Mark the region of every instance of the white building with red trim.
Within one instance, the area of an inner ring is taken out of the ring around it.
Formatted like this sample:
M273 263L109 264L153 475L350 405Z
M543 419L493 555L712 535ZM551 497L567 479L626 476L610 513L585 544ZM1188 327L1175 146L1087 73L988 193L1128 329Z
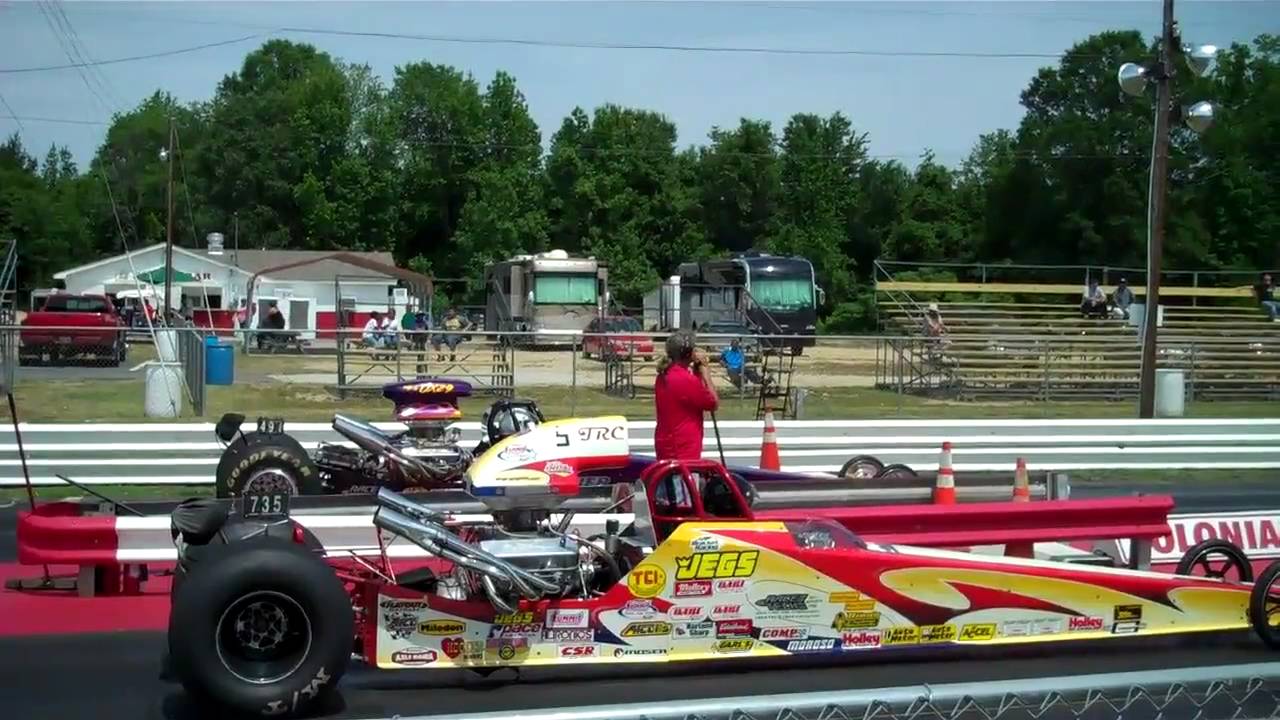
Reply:
M398 278L371 268L325 258L333 253L325 251L266 250L224 250L221 254L173 247L173 278L170 304L174 307L207 308L216 328L231 328L236 311L249 296L259 311L274 301L280 306L290 330L300 330L302 338L309 339L337 328L337 292L341 292L343 304L362 316L374 309L389 309ZM164 244L158 244L58 272L53 276L59 286L72 293L106 294L118 298L121 292L143 290L143 296L163 297ZM387 252L354 252L346 254L374 264L394 268L394 258ZM257 275L252 294L247 285ZM255 312L250 327L264 313Z

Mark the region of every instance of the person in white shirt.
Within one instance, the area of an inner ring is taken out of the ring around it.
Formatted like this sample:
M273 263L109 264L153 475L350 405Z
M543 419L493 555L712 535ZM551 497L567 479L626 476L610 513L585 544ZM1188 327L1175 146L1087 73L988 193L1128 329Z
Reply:
M383 347L385 342L382 330L383 324L382 314L378 311L372 311L370 317L363 329L362 339L365 344L371 347Z
M1082 296L1081 310L1082 316L1089 317L1106 317L1107 313L1106 297L1099 285L1096 279L1090 279L1087 287Z

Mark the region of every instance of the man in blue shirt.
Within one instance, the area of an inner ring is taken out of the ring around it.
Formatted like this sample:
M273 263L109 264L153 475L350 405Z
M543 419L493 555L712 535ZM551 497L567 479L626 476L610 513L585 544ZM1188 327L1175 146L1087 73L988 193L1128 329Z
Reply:
M729 346L722 351L721 360L726 369L730 380L737 389L742 387L743 378L757 385L767 384L755 370L746 365L746 357L739 340L735 338L731 342Z

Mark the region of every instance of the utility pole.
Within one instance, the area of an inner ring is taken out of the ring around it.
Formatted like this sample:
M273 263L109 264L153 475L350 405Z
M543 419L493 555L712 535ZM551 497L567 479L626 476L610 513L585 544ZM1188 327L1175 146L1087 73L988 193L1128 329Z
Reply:
M164 299L162 314L164 324L168 326L173 275L174 197L174 168L175 138L176 130L172 116L169 117L169 137L167 157L168 165L167 199L168 211L165 256L165 276Z
M1163 0L1162 32L1156 62L1143 65L1127 62L1118 69L1117 80L1123 93L1137 97L1142 96L1148 83L1156 82L1156 101L1149 183L1146 293L1142 340L1139 397L1139 416L1145 420L1155 416L1155 386L1158 342L1159 298L1163 246L1168 199L1168 156L1171 116L1175 111L1172 83L1178 56L1183 58L1194 75L1205 76L1216 57L1217 47L1213 45L1184 45L1174 17L1174 0ZM1207 131L1213 122L1214 108L1209 102L1200 101L1182 109L1181 116L1186 125L1198 134Z
M1143 419L1153 418L1155 407L1155 374L1157 362L1159 303L1159 293L1167 201L1168 178L1169 116L1172 109L1172 78L1175 65L1171 62L1175 46L1174 0L1164 0L1161 42L1156 67L1157 92L1153 149L1149 187L1149 214L1145 311L1141 358L1139 416Z

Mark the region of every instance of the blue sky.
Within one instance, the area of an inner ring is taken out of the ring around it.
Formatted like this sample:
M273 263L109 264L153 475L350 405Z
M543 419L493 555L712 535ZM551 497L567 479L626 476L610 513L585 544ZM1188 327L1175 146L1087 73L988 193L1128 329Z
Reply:
M100 122L161 88L184 100L208 99L223 76L234 71L262 38L175 56L99 67L90 77L102 83L96 98L75 70L19 73L1 71L68 62L50 20L60 8L86 54L95 62L234 39L282 26L475 38L531 39L614 44L648 44L888 51L940 51L1056 54L1096 31L1135 28L1152 37L1159 31L1160 2L913 2L591 2L6 2L0 0L0 96L22 121L0 118L0 136L19 130L29 149L41 157L52 142L67 145L83 164L105 136L105 126L58 123L34 118ZM576 104L589 109L608 101L662 112L678 125L681 145L702 144L712 126L735 126L741 116L771 120L779 130L793 112L844 112L869 138L873 155L899 157L910 165L928 147L945 163L959 162L982 132L1015 127L1022 113L1017 98L1038 67L1054 64L1054 59L787 55L574 48L357 37L289 32L273 35L308 42L346 61L368 64L389 83L396 66L419 60L450 64L472 73L483 85L500 68L515 75L546 141ZM1267 32L1280 33L1280 1L1178 1L1177 13L1185 39L1225 45Z

